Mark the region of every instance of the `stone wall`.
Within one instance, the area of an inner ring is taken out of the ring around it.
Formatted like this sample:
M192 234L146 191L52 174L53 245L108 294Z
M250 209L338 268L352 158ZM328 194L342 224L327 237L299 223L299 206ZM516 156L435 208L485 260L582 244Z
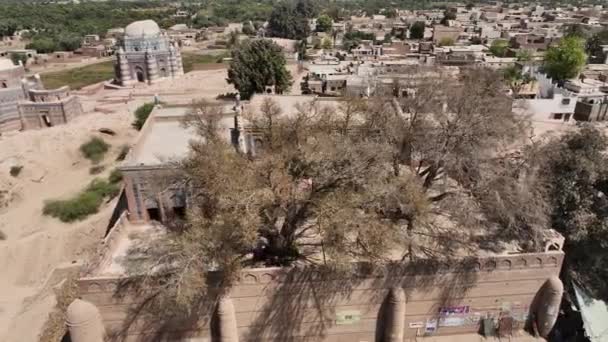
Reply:
M19 113L18 103L24 98L23 90L20 88L12 88L0 89L0 133L3 132L22 129Z
M421 263L414 265L395 265L370 271L359 271L356 276L344 277L334 273L322 274L312 269L274 268L244 270L239 283L232 288L222 303L229 301L228 309L221 306L218 313L216 309L217 298L214 290L209 290L208 299L195 320L181 319L177 324L164 320L141 306L145 296L132 290L125 279L111 278L81 278L79 283L83 299L95 305L99 310L108 334L117 340L134 341L148 341L161 335L168 340L212 341L217 334L217 323L227 311L240 342L288 341L351 342L375 341L385 333L386 311L388 294L392 288L403 289L405 293L405 311L403 321L405 340L412 340L418 335L448 335L479 332L481 319L487 317L510 317L515 321L514 329L521 328L541 287L546 280L559 274L564 254L560 251L550 251L545 253L519 254L486 257L447 264ZM219 341L237 341L224 338ZM214 283L212 274L210 284Z
M82 114L82 108L78 98L73 95L58 102L24 102L20 104L20 108L23 126L23 129L38 129L50 126L54 126L64 124L68 122L75 117Z

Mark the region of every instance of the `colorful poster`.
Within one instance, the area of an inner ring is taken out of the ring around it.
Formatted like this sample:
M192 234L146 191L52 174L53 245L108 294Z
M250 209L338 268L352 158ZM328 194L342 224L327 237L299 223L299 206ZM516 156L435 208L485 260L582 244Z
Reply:
M439 314L443 316L457 314L465 314L469 313L469 306L454 306L452 307L441 307L439 310Z

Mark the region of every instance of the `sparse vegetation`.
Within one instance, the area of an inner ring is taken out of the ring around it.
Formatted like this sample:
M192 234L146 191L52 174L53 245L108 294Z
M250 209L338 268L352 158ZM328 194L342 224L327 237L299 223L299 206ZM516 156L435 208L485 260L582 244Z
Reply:
M130 148L127 144L121 146L119 153L117 156L116 161L123 161L126 157L130 149Z
M91 175L95 175L100 173L104 171L105 170L105 166L101 165L94 165L96 166L92 166L89 170L89 172Z
M92 64L82 67L66 70L40 74L45 87L52 89L67 85L72 89L79 89L86 86L112 79L114 76L114 69L112 60L100 63Z
M24 167L20 165L16 165L11 167L9 172L12 177L17 177L21 172L23 168Z
M136 109L135 114L134 112L135 119L132 125L135 129L140 130L141 130L147 119L154 108L154 103L145 103Z
M110 145L102 139L98 137L92 137L89 141L85 143L80 146L80 150L84 157L90 160L95 164L100 162L102 160L109 149Z
M118 195L120 190L117 184L100 179L95 179L87 186L85 190L78 194L74 197L66 200L52 200L46 201L43 210L43 214L57 218L64 222L71 222L84 219L90 215L97 213L100 206L105 198L110 199Z
M120 182L123 178L122 172L120 170L116 169L114 169L110 174L108 179L110 183L115 184Z

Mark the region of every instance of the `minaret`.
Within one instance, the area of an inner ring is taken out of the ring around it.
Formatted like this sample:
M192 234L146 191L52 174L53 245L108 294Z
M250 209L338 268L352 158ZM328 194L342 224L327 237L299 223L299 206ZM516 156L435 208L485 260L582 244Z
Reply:
M145 53L145 58L147 70L148 80L149 84L153 84L158 82L159 79L158 74L158 68L157 63L156 56L152 55L150 49L148 48Z
M177 69L175 52L175 48L173 44L169 44L169 56L168 60L169 64L169 69L171 77L174 78L177 76Z
M176 69L175 77L176 76L182 76L184 73L183 67L181 54L179 46L178 47L176 42L175 47Z
M119 80L122 86L129 86L136 82L132 79L130 69L128 63L127 57L125 55L125 50L121 47L117 54L117 58L119 69Z

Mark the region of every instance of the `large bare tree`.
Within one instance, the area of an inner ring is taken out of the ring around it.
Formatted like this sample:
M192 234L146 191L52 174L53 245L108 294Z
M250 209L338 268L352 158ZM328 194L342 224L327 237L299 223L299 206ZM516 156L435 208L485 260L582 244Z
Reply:
M257 111L244 113L240 119L247 131L255 134L258 145L254 156L240 152L217 131L221 113L208 104L198 104L194 110L197 114L191 122L202 138L192 144L192 153L178 167L180 183L189 193L186 227L169 235L163 260L171 277L165 284L189 302L189 294L203 292L205 273L211 270L221 270L228 284L243 266L283 266L299 264L345 265L352 261L381 262L404 259L431 258L448 258L474 253L482 243L487 247L497 239L511 240L514 236L534 242L537 227L545 223L543 195L536 185L538 172L512 153L525 139L525 125L511 112L511 100L505 94L501 78L488 70L472 70L450 78L432 77L400 80L394 85L407 90L407 97L376 96L369 99L345 98L336 106L324 106L322 100L299 104L298 110L286 113L272 100L265 101ZM524 208L519 201L523 198L531 205ZM533 242L524 248L531 249L537 247Z

